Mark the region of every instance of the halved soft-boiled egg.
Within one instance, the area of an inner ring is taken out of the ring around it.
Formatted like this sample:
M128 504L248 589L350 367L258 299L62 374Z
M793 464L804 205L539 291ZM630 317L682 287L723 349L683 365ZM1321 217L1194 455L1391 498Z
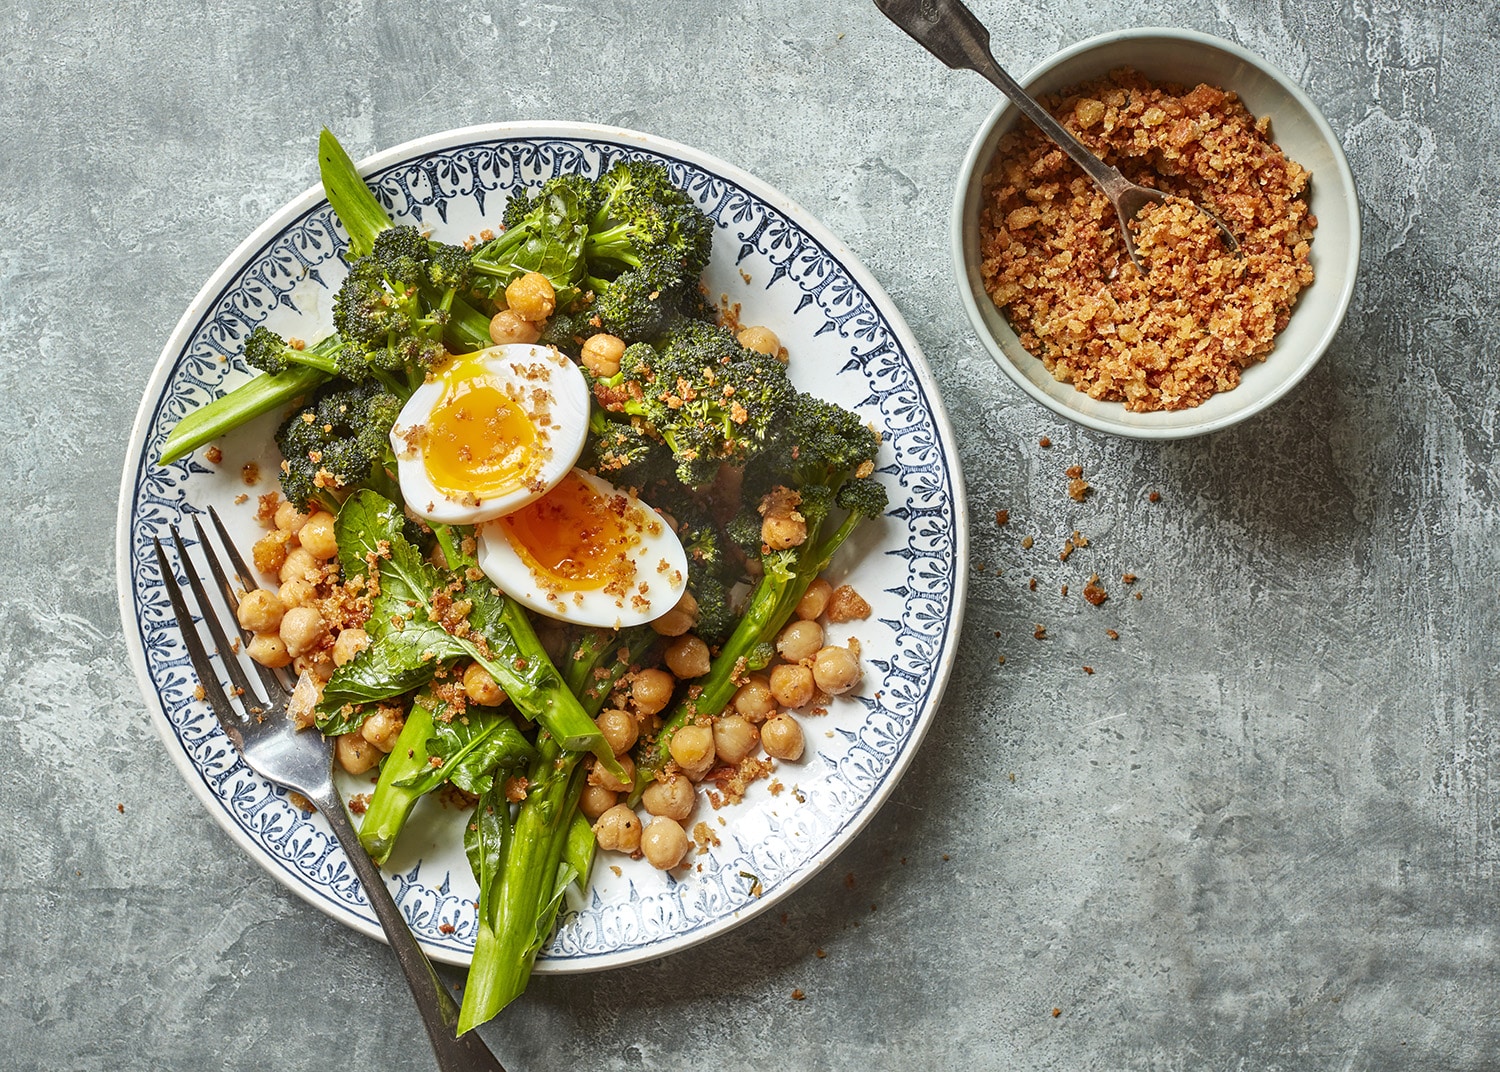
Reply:
M590 395L583 373L572 361L551 347L510 343L453 358L433 372L405 404L391 432L402 496L413 512L430 521L447 524L475 524L513 511L541 497L569 472L582 450L587 435Z
M616 629L648 622L670 611L682 597L687 581L687 557L680 541L662 515L634 495L580 469L573 469L548 493L523 507L480 526L478 533L478 561L481 569L495 584L525 606L547 616L580 624Z

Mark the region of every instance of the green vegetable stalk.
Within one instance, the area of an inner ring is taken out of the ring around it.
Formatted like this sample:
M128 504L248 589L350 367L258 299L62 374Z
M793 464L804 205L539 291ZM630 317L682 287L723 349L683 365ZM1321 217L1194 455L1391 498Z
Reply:
M415 699L394 748L382 765L379 779L360 826L360 840L371 857L381 865L387 860L402 829L418 799L449 781L468 792L485 793L493 786L497 776L524 768L536 757L536 749L517 729L512 719L496 710L471 708L459 717L446 718L445 706L425 692Z
M460 1015L459 1034L489 1020L525 990L536 956L552 930L564 892L592 863L593 831L576 807L586 773L579 754L562 751L551 737L544 735L528 777L527 794L517 812L513 830L503 829L493 801L482 801L469 828L476 847L471 859L480 883L480 924ZM654 632L642 625L615 635L599 630L586 634L565 672L570 683L580 690L586 709L597 714L616 683L655 641ZM615 656L602 676L594 671L612 652ZM492 860L498 850L502 863ZM496 843L506 838L503 850Z

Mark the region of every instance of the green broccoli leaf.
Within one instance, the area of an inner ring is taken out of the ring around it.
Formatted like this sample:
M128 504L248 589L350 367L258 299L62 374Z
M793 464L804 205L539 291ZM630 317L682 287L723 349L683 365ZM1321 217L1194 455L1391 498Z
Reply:
M434 720L431 736L426 741L427 756L442 761L396 783L401 787L421 793L428 792L449 780L466 792L484 796L493 786L495 772L524 768L535 756L535 749L520 732L511 718L496 711L472 708L465 713L446 721Z
M579 208L575 191L563 186L542 193L531 205L524 218L477 251L471 260L472 288L493 298L500 296L508 284L527 272L539 272L548 278L556 291L558 309L566 309L578 296L577 285L585 275L584 244L589 231Z
M373 643L332 674L317 710L320 723L349 717L346 706L400 695L430 681L445 661L472 658L487 670L523 714L538 721L567 748L593 751L607 767L619 767L608 744L550 661L523 608L499 590L464 573L449 574L430 565L403 534L404 515L396 504L365 488L345 501L335 524L341 567L346 578L366 575L374 593L366 629Z

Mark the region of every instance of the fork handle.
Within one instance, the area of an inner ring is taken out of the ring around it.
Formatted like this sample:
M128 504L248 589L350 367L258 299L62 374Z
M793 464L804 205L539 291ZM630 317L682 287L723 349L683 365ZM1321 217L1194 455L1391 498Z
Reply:
M506 1072L475 1030L455 1037L460 1009L415 938L392 897L378 869L362 845L336 791L314 800L344 849L379 920L409 986L426 1029L441 1072Z
M875 0L876 5L889 19L950 68L971 70L981 75L1006 94L1019 110L1064 150L1112 199L1131 184L1117 169L1105 163L1083 145L996 62L991 51L989 32L962 0Z

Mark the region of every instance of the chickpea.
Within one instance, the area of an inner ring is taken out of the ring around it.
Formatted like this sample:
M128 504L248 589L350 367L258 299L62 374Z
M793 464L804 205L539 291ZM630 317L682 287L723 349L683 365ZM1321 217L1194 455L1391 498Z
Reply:
M713 736L716 754L719 760L728 765L736 766L754 751L759 742L760 734L755 724L738 715L723 715L716 720L713 727Z
M319 511L310 516L299 530L298 537L302 547L311 553L316 559L325 560L331 558L338 552L334 526L335 520L333 515L325 511Z
M600 815L593 828L598 846L606 850L633 853L641 846L642 828L638 815L627 804L616 804Z
M807 535L807 523L801 516L768 516L763 519L761 534L763 542L774 550L781 550L799 546L805 542Z
M655 867L661 870L670 870L680 865L688 851L689 843L686 833L678 822L666 816L655 816L641 837L640 847L646 859Z
M405 724L405 718L398 707L382 705L366 718L359 731L364 739L384 753L389 753L395 746L398 738Z
M827 606L833 587L825 580L818 578L811 583L796 607L796 617L806 620L815 620L822 616Z
M471 663L465 670L463 676L463 687L468 700L482 706L497 706L505 702L506 696L487 669L479 663Z
M263 633L255 636L246 647L247 654L260 665L275 669L287 666L292 662L292 658L280 636L274 633Z
M283 501L277 506L274 516L274 524L278 530L294 535L298 534L301 528L308 518L307 514L299 509L289 501Z
M617 709L607 709L596 719L596 723L612 749L617 755L628 751L637 740L639 728L636 718L628 712Z
M682 680L700 677L708 673L710 668L710 658L708 646L701 638L691 634L687 634L676 639L667 648L664 654L664 659L668 667L677 678Z
M255 633L267 633L276 631L286 609L276 594L264 589L255 589L245 594L237 609L236 616L241 627Z
M690 815L696 802L696 793L692 782L685 775L673 774L664 779L655 781L646 787L642 795L642 804L651 815L664 816L682 823Z
M676 637L683 635L696 626L699 614L699 605L691 592L685 590L681 598L673 608L650 623L653 630L661 636Z
M596 762L592 765L587 779L588 783L619 793L629 791L634 785L635 766L631 757L627 754L615 757L625 774L624 780L615 777L603 764Z
M289 538L287 533L278 530L268 534L255 542L252 549L252 557L255 568L262 573L277 573L281 568L287 555Z
M284 583L293 580L303 580L314 584L321 574L321 564L306 548L298 547L288 552L278 573L279 580Z
M351 661L372 642L366 630L356 627L341 630L335 638L332 654L332 659L335 666L341 666Z
M804 749L804 735L799 723L788 713L783 713L766 721L761 728L761 743L768 755L778 759L794 762L802 757Z
M496 313L490 322L489 333L492 341L497 344L523 343L527 344L536 342L540 336L540 330L537 325L527 321L512 310L506 309Z
M619 800L619 794L602 786L584 785L579 800L579 808L591 822L597 819L616 805Z
M300 675L305 674L321 684L325 683L330 679L335 668L328 651L319 648L293 659L292 664L293 670Z
M298 606L304 606L312 603L316 597L316 587L309 581L300 578L288 581L282 584L277 591L277 597L287 609Z
M767 327L756 325L742 327L736 337L740 345L746 349L772 356L779 356L781 345L778 336Z
M670 755L685 775L695 781L701 779L715 762L714 734L710 727L691 724L679 728L671 735L669 747Z
M627 345L619 337L605 333L598 333L588 338L583 344L581 352L581 363L597 378L609 378L618 373L622 356Z
M369 770L378 763L382 755L378 749L364 738L359 731L338 735L335 739L335 753L339 763L350 774L360 774Z
M285 613L280 624L279 635L293 659L316 648L327 635L327 625L316 609L309 607L293 607Z
M640 671L635 677L631 687L631 697L640 713L649 716L660 712L670 701L675 683L671 675L665 671L653 668Z
M811 620L798 620L787 625L778 636L776 643L777 652L789 663L801 663L814 657L823 646L824 636L823 628L818 622Z
M775 711L775 704L767 678L758 674L753 676L738 689L733 698L732 704L736 713L752 722L759 722L771 716Z
M533 324L540 324L552 315L556 307L556 293L548 277L538 272L528 272L514 280L506 287L505 298L508 308L524 320Z
M783 664L773 668L770 675L769 684L771 693L777 703L784 707L799 708L810 702L815 691L813 673L810 668L799 665Z
M818 688L831 695L838 695L849 691L857 685L861 676L859 661L849 648L840 646L827 646L818 651L812 665L813 677Z

